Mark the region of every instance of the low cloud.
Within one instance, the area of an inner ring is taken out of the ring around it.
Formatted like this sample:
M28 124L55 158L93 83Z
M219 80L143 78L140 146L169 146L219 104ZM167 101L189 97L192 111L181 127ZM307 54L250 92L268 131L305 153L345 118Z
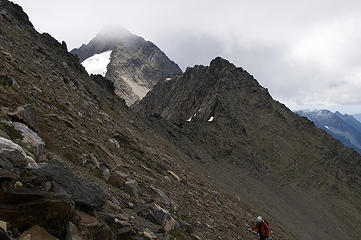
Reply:
M307 0L298 2L283 0L268 1L252 0L239 1L231 0L226 1L204 0L195 1L179 0L170 1L162 0L148 1L144 0L134 1L126 0L122 1L110 0L90 4L84 0L74 1L66 0L58 2L43 0L32 1L16 0L28 13L36 28L40 31L49 32L60 41L65 40L71 49L89 41L103 26L119 24L133 32L157 44L169 57L180 65L182 69L197 64L208 65L211 59L221 56L244 68L256 78L260 84L269 89L272 96L292 109L305 109L326 108L351 113L361 112L361 52L359 45L361 38L361 2L351 0L346 2L337 0L331 2L324 0L315 1Z

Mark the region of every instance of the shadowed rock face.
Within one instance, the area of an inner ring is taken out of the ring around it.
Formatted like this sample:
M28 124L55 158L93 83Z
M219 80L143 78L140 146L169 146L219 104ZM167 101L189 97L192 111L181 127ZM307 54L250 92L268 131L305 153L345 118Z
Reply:
M355 209L345 215L352 215L352 211L357 211L358 200L347 200L354 194L360 196L361 181L358 175L361 171L361 157L354 151L346 147L326 133L315 127L311 122L287 109L284 105L274 101L265 88L261 87L255 79L242 68L238 68L222 58L215 58L208 67L198 66L187 69L183 75L176 76L171 81L161 80L134 108L138 113L154 122L161 124L165 122L174 124L173 130L168 131L169 139L183 149L201 166L209 171L211 176L265 209L281 222L292 230L301 239L324 239L351 238L351 229L344 231L337 228L340 224L347 227L350 219L341 217L340 213L345 214L343 206L350 203ZM361 218L357 214L351 222L361 222ZM328 219L328 227L321 223L324 218ZM340 203L340 194L346 197ZM299 229L299 223L303 230Z
M111 59L108 65L105 77L115 83L115 93L126 101L127 105L131 105L144 97L148 91L154 87L160 80L165 79L174 75L182 73L181 69L172 61L155 45L152 42L146 41L142 38L133 34L122 28L117 28L116 30L108 31L104 31L100 33L86 45L82 45L79 49L72 49L71 53L77 55L81 62L93 55L112 50Z

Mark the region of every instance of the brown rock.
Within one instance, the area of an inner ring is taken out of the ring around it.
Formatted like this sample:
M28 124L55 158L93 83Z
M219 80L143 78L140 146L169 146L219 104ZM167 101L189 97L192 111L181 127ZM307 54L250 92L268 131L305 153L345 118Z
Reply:
M20 240L28 240L26 239L33 240L58 240L58 239L51 235L44 229L41 227L37 225L35 225L21 234L21 236L17 239Z
M5 170L1 168L0 169L0 178L16 179L20 178L18 177L20 176L16 174L9 171Z
M181 178L172 171L170 170L166 171L171 174L178 182L181 182Z
M80 217L80 225L84 226L85 227L92 227L100 225L99 221L96 218L89 215L81 211L76 210L76 215Z
M68 222L67 229L67 235L65 239L66 240L83 240L82 236L80 232L76 226L71 222Z
M45 193L38 193L18 192L14 193L4 192L0 192L0 218L4 221L8 222L12 226L19 229L21 231L38 224L41 225L46 225L49 220L66 218L71 215L75 204L69 199L69 196L63 194Z
M0 228L1 228L5 231L7 231L7 223L3 221L0 221Z
M19 181L16 181L14 185L14 188L20 188L24 185Z
M92 231L93 239L109 240L113 240L113 234L110 228L106 225L101 225L101 226L93 228L92 227Z
M107 200L104 206L104 210L108 212L115 213L119 213L121 209L119 206L112 202L108 200Z

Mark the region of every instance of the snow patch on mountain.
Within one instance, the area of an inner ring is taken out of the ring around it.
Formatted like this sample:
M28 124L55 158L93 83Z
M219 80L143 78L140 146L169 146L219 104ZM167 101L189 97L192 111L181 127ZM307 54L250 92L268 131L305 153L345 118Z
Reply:
M99 54L95 54L92 56L86 59L81 63L89 74L101 74L104 78L107 71L107 65L109 64L110 60L111 52L113 51L107 51Z

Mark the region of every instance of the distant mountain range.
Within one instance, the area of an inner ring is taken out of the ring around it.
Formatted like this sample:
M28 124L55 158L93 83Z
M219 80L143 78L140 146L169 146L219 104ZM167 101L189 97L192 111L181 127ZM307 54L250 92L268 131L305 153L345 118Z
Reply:
M355 114L352 116L360 122L361 122L361 113L359 114Z
M361 114L355 115L342 114L337 111L334 113L328 110L324 110L310 111L297 111L296 113L302 116L306 117L310 120L313 121L316 126L324 130L334 137L341 141L345 145L354 148L357 152L361 153L361 122L356 119L361 119Z

